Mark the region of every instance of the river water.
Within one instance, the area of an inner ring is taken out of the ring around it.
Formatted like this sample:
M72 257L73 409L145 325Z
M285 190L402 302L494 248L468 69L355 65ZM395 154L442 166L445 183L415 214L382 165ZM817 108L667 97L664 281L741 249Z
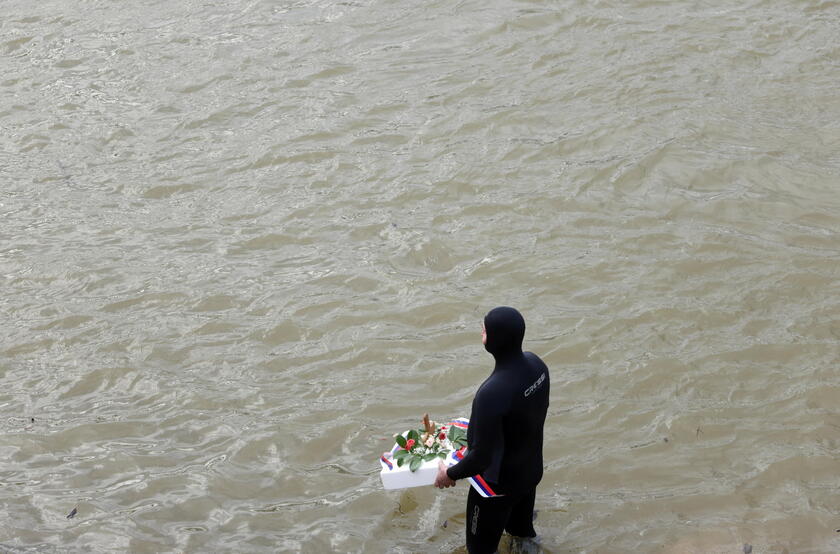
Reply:
M377 460L391 434L417 424L424 411L439 420L468 414L473 393L493 365L480 343L480 318L496 304L516 305L528 320L526 347L543 357L552 371L552 402L546 426L545 475L536 499L543 552L655 552L834 552L840 551L840 374L840 194L840 3L829 1L499 1L273 0L211 1L3 0L0 11L0 550L18 552L463 552L465 486L382 491Z

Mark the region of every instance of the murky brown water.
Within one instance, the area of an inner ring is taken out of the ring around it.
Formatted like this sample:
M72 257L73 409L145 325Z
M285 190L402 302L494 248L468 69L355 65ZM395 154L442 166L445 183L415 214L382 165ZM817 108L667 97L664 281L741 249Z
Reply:
M155 2L5 0L0 15L0 550L16 552L463 552L465 489L381 491L376 460L390 434L411 425L426 410L439 419L467 414L473 392L492 364L479 342L480 318L497 303L518 306L529 323L526 346L547 360L554 380L537 525L545 552L741 552L746 542L760 552L840 552L840 374L840 194L840 5L836 2L440 2L329 1Z

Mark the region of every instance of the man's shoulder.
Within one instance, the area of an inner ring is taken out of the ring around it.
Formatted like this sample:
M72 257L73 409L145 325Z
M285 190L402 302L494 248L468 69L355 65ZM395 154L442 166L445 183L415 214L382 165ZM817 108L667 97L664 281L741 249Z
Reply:
M506 413L514 401L514 395L515 387L511 386L502 379L495 378L490 378L476 391L474 407L487 414L493 413L500 415Z
M491 400L495 401L505 396L510 387L504 375L494 374L487 378L487 379L479 388L476 394L476 397L483 400Z
M538 356L532 352L528 351L529 352L523 352L526 358L533 366L536 369L545 371L547 374L548 368L544 361Z

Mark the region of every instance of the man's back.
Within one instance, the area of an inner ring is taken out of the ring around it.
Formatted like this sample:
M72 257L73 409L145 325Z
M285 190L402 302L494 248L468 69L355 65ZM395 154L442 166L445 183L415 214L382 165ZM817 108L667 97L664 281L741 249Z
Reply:
M516 378L516 383L510 383L509 391L513 398L510 411L503 419L503 435L505 439L505 451L498 480L501 489L511 488L515 490L534 486L541 480L543 471L543 429L549 403L550 382L547 366L535 355L527 351L525 355L528 367L522 367Z
M486 442L491 444L492 453L489 462L481 473L484 479L497 485L499 492L513 491L534 486L541 480L543 469L543 430L549 401L550 381L547 367L535 354L528 352L499 365L479 389L473 402L468 442L471 449L475 447L482 448Z

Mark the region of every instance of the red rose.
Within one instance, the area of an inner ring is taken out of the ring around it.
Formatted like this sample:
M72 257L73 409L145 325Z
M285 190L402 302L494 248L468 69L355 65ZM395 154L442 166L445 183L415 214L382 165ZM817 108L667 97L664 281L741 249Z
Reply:
M444 440L446 437L445 433L441 432L438 437L439 440Z
M410 451L415 444L415 440L413 439L409 439L406 441L406 445L405 449Z

